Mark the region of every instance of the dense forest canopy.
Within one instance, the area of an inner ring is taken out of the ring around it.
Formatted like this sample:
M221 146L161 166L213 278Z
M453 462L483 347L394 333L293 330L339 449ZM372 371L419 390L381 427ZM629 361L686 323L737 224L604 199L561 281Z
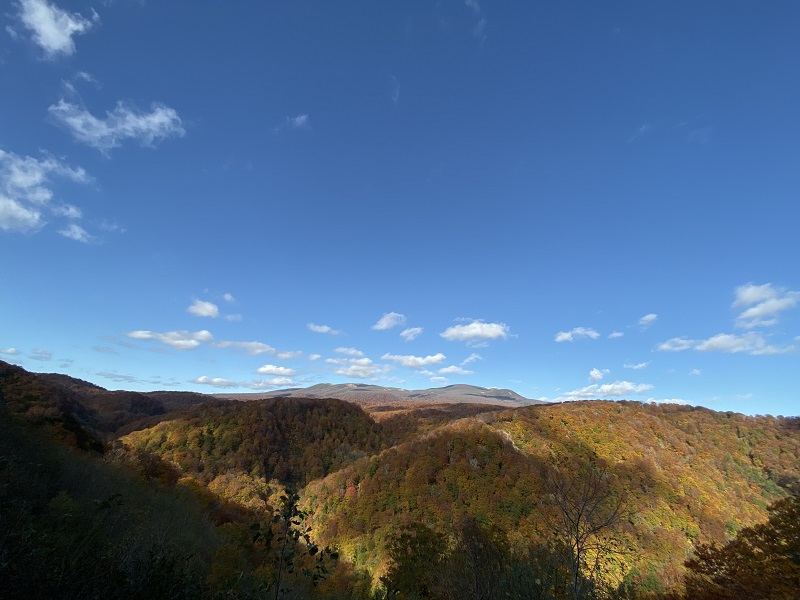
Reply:
M760 585L776 598L790 598L800 563L796 514L800 477L800 423L797 418L752 417L684 406L592 401L515 408L474 405L357 405L334 399L277 398L244 402L173 392L113 392L66 376L33 374L0 362L0 577L14 583L12 597L135 597L146 589L148 597L645 598L731 598L761 584L741 578L741 565L755 566L773 583Z

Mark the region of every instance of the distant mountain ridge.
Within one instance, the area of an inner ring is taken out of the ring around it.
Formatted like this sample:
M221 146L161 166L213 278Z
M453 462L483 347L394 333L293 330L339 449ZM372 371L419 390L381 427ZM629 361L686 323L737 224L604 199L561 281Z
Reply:
M218 398L247 401L265 398L332 398L348 401L376 403L377 402L404 402L445 403L449 404L460 403L495 405L507 407L520 407L546 403L542 401L526 398L509 389L487 388L463 384L456 384L443 387L414 390L357 383L336 384L323 383L304 388L290 388L272 391L238 394L214 394Z

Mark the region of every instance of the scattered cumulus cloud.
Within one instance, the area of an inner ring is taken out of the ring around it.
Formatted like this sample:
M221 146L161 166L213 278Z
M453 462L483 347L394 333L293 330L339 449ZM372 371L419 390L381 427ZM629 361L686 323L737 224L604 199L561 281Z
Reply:
M700 369L695 368L691 370L690 370L689 374L693 376L698 376L702 374L702 370Z
M609 369L605 369L601 370L593 367L589 373L589 379L594 383L601 381L604 377L604 375L610 373Z
M312 323L308 323L307 328L313 332L334 335L340 335L341 331L334 329L327 325L319 325Z
M406 341L411 341L417 338L423 331L423 327L411 327L413 328L408 328L404 330L400 333L400 337L401 337Z
M224 301L228 303L233 303L236 301L234 296L233 295L229 293L224 293L223 296Z
M591 328L581 327L576 327L569 331L561 331L556 334L554 338L556 342L571 342L583 338L597 339L601 336L597 331Z
M466 375L471 375L475 372L468 370L464 369L459 366L453 365L439 369L438 373L443 374Z
M348 347L338 347L333 350L337 353L353 357L363 357L364 353L356 348Z
M397 363L404 367L417 368L438 364L445 360L446 356L444 354L440 353L423 357L411 355L394 355L386 353L380 358L383 360L389 360Z
M265 353L275 354L276 349L264 343L256 341L221 341L213 344L215 347L222 348L231 348L243 351L247 354L253 356Z
M790 291L776 287L771 284L756 285L751 283L735 288L735 299L732 306L737 309L744 309L736 318L736 326L743 328L750 328L775 325L781 312L795 307L800 301L800 291Z
M144 330L136 330L126 334L129 338L141 340L154 340L178 350L189 350L197 348L201 343L210 342L213 338L212 334L206 330L191 332L185 330L160 333Z
M277 354L277 358L281 360L285 360L297 358L301 357L304 353L301 351L282 351Z
M639 326L644 329L648 328L658 319L658 315L654 313L650 313L645 315L640 318L638 322Z
M633 363L626 363L622 366L625 368L635 370L642 370L646 368L650 364L648 360L647 362Z
M682 337L674 337L660 344L655 348L659 351L672 352L677 352L691 349L696 346L696 341Z
M99 22L99 16L93 10L91 18L87 18L78 13L68 12L45 0L20 0L18 18L21 23L31 34L32 40L44 51L47 58L54 58L60 55L71 55L76 51L73 36L84 34Z
M295 385L294 380L288 377L275 377L270 379L259 379L240 385L243 387L254 390L271 389Z
M470 345L482 344L489 340L500 339L507 339L510 334L509 327L503 323L488 323L481 320L474 320L470 323L450 327L440 334L441 337L450 341L460 341L465 342Z
M198 300L194 300L192 304L185 310L191 314L201 317L217 318L219 315L219 309L217 305L211 302Z
M322 355L318 354L309 354L308 357L307 357L309 361L316 361L320 359Z
M12 347L8 347L6 348L0 348L0 354L2 354L12 356L20 354L20 351L16 348Z
M441 376L432 376L429 380L433 383L445 383L449 380L445 377Z
M262 366L257 369L257 373L265 375L270 375L283 376L290 377L295 375L296 371L292 369L284 367L268 364Z
M231 388L240 387L238 383L227 379L216 377L212 378L204 375L190 381L191 383L198 384L207 385L220 388Z
M391 366L374 364L369 358L355 358L353 359L339 359L340 367L333 372L337 375L348 378L378 380L391 370ZM327 362L333 363L330 359Z
M608 335L608 339L616 339L621 338L625 335L624 334L623 332L614 331Z
M127 140L134 140L145 146L152 146L158 141L172 137L182 137L185 133L180 117L174 109L159 103L152 103L150 112L143 112L119 102L112 111L106 113L105 118L99 118L91 114L84 108L61 99L58 103L50 106L48 110L52 118L70 132L75 139L106 154Z
M375 330L386 330L397 326L402 325L406 322L406 318L404 314L393 312L385 313L371 328Z
M597 399L617 397L624 397L634 395L640 395L654 388L649 384L638 384L623 380L611 383L601 384L596 383L588 386L564 393L561 400L576 400Z

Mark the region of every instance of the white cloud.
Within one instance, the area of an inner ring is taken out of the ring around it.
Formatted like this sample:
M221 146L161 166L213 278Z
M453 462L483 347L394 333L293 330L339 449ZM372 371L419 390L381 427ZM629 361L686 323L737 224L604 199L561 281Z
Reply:
M233 322L237 322L242 320L242 315L240 314L227 314L229 315L224 315L222 318L227 321Z
M303 355L303 351L282 351L277 354L277 359L283 360L292 359L300 357Z
M327 325L319 325L312 323L308 323L307 328L314 332L332 335L340 335L341 331L334 329Z
M694 340L683 338L673 338L659 345L656 349L660 351L682 351L692 349L704 352L744 353L752 355L764 355L787 354L795 351L796 347L792 345L784 346L771 346L763 336L755 332L749 332L742 335L719 333L705 340Z
M645 315L640 318L638 322L641 327L645 329L649 327L658 319L658 315L654 313L650 313Z
M470 345L486 341L500 338L505 339L510 335L509 327L503 323L487 323L481 320L473 320L470 324L451 326L439 335L448 341L463 341Z
M649 361L645 362L635 363L627 363L622 366L625 368L635 370L641 370L645 369L649 365Z
M185 310L191 314L201 317L217 318L219 315L219 309L217 305L211 302L198 300L194 300L192 304Z
M255 380L249 383L241 385L247 388L256 390L267 389L272 389L280 387L292 386L296 384L293 379L286 377L274 377L276 378Z
M479 360L482 360L482 356L476 353L471 353L467 358L460 363L463 366Z
M20 354L20 352L17 348L11 347L6 347L8 348L4 348L0 349L0 354L10 355L11 356Z
M36 360L43 361L48 361L52 359L52 352L45 349L39 348L34 348L29 356L29 358Z
M286 120L288 126L292 128L299 129L311 127L310 126L309 118L308 114L300 114L293 117L287 117Z
M118 102L113 111L106 113L105 119L96 117L83 108L60 99L58 103L50 106L48 110L51 116L70 131L74 138L104 153L108 153L111 149L119 147L124 140L135 140L146 146L152 146L157 141L173 136L182 137L185 133L180 117L174 109L159 103L152 103L150 113L142 112Z
M446 356L441 353L424 357L409 355L394 355L386 353L380 358L383 360L390 360L406 367L415 368L438 364L445 360Z
M221 341L213 344L215 347L222 348L230 348L242 350L247 354L253 356L265 353L275 354L276 349L264 343L255 341L245 342L247 341Z
M309 354L308 357L307 357L309 361L316 361L320 359L322 355L318 354Z
M675 337L664 342L657 346L657 351L676 352L692 349L698 343L694 340L688 339L684 337Z
M564 400L574 400L591 399L629 396L633 394L639 395L652 389L654 386L647 384L638 384L626 381L616 381L616 382L604 384L594 384L565 393L561 399Z
M89 243L93 239L84 228L74 223L72 223L58 231L59 234L70 239L84 243Z
M734 353L745 352L752 355L767 355L791 353L795 350L794 346L779 347L768 344L766 340L760 335L754 332L749 332L740 336L733 334L725 334L721 333L714 336L697 344L695 349L699 351L714 351L730 353Z
M357 359L340 359L342 367L335 370L334 374L350 378L375 380L390 371L391 367L387 365L377 365L367 358L361 358ZM334 362L330 358L327 362Z
M223 294L223 298L226 302L230 303L234 303L235 302L235 298L232 294L228 293L224 293L226 294Z
M690 403L685 400L677 398L673 398L657 399L651 397L644 401L645 402L651 404L667 404L686 405Z
M191 332L185 330L160 333L144 330L137 330L127 333L127 336L133 339L146 340L155 340L178 350L190 350L198 347L201 343L210 342L213 338L212 334L206 330Z
M198 384L209 385L214 387L227 388L240 387L239 383L226 379L217 377L213 378L204 375L197 378L191 381L191 383Z
M403 324L406 322L406 318L404 314L393 312L385 313L383 315L371 328L375 330L386 330Z
M433 383L445 383L449 380L445 377L439 376L432 376L429 380Z
M20 11L18 16L23 25L30 31L34 42L43 49L48 58L52 58L60 54L71 55L76 51L73 36L86 33L95 24L100 21L98 15L93 11L92 19L88 19L77 13L70 13L44 0L20 0L19 5Z
M591 328L577 327L569 331L561 331L556 334L554 338L556 342L571 342L577 339L584 338L596 339L600 337L600 334L595 330Z
M702 370L700 369L694 368L688 373L693 376L698 376L702 374Z
M269 364L267 364L262 366L257 369L257 373L265 375L270 375L285 376L290 377L295 375L296 371L292 369Z
M83 184L91 183L91 179L82 168L72 168L52 156L46 155L40 159L27 156L21 156L0 149L0 230L9 232L30 233L36 232L46 224L44 211L48 210L57 216L75 219L80 217L80 209L69 204L53 205L51 201L54 195L51 179L57 177ZM68 233L72 233L73 240L77 232L67 229Z
M800 301L800 292L787 290L775 287L771 284L756 285L752 284L747 284L736 288L734 301L732 305L735 308L745 308L736 318L736 326L744 328L775 325L778 321L778 317L781 312L795 307Z
M604 377L604 375L610 372L609 369L605 369L601 370L596 368L592 368L589 374L589 380L595 383L601 381Z
M736 398L740 400L749 400L753 398L753 394L751 393L746 393L744 394L738 394L737 393Z
M342 347L338 347L334 349L334 352L345 355L353 357L363 357L364 353L356 348Z
M423 327L414 327L412 328L408 328L402 331L399 335L406 341L411 341L417 338L423 331Z
M619 332L615 331L607 335L608 339L616 339L620 338L624 336L624 332Z
M467 370L455 365L452 365L447 367L442 368L437 371L441 374L469 375L475 374L473 371Z

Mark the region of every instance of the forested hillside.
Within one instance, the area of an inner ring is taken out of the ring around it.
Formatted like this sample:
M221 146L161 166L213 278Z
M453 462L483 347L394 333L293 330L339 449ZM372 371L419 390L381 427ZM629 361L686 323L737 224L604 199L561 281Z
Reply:
M362 407L335 399L277 398L247 402L225 401L196 394L113 392L65 376L36 375L2 362L0 366L0 578L15 582L21 597L136 597L136 589L148 589L148 597L496 598L679 598L688 581L690 598L719 597L741 584L729 564L773 552L784 576L771 597L787 598L797 570L797 528L791 529L792 497L800 491L800 419L750 416L682 406L592 401L514 408L471 405L378 405ZM763 530L787 542L781 546L758 546Z

